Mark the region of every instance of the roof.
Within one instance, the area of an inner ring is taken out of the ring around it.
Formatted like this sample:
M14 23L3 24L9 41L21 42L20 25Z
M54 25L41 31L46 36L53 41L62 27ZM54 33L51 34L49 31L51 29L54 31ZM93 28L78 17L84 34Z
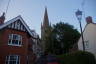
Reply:
M33 36L36 38L38 38L38 34L34 31L36 30L31 30L31 33L33 33Z
M20 15L8 21L1 25L0 26L0 30L4 28L10 24L14 22L19 19L24 26L27 30L29 34L33 37L34 37L33 32L31 32L30 28L28 26L25 22Z

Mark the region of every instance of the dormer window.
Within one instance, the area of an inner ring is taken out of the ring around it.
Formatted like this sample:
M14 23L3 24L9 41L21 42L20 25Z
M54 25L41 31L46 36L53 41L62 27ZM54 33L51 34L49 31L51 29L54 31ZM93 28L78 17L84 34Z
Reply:
M17 34L9 34L9 36L8 45L19 46L21 46L22 42L22 36Z

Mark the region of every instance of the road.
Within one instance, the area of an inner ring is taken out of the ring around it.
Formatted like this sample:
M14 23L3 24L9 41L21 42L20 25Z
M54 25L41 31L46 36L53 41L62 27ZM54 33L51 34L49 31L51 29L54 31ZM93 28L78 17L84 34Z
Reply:
M36 62L35 64L59 64L57 59L56 59L55 55L45 55L47 56L42 55Z

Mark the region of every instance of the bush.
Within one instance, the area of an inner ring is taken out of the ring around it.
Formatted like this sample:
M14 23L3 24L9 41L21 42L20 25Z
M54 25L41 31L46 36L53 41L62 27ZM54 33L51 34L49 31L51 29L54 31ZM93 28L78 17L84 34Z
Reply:
M80 51L73 53L69 54L57 55L57 57L59 60L60 64L96 64L96 60L94 55L92 53L81 51Z

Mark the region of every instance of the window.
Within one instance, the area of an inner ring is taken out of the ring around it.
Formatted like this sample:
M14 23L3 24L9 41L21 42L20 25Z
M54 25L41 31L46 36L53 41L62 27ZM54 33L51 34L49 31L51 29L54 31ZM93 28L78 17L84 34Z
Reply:
M84 41L85 45L85 49L89 49L89 41Z
M10 56L6 56L6 62L5 60L6 63L4 64L20 64L20 57L17 55L8 55Z
M9 34L8 46L9 45L11 45L20 46L22 42L22 36L17 34Z

